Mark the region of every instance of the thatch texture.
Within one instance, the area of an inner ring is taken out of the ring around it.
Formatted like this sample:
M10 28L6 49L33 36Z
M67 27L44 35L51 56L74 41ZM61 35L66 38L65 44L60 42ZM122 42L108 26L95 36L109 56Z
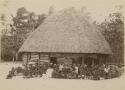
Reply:
M24 43L20 49L19 52L52 52L69 53L94 53L107 54L111 54L111 51L109 46L107 42L101 33L96 26L91 23L86 17L83 13L72 8L70 9L68 9L60 11L57 13L50 15L35 31L31 33L31 34Z

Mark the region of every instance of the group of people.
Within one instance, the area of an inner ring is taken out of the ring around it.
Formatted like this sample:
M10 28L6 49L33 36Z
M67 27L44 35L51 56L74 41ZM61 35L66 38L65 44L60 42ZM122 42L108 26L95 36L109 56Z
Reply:
M84 65L76 64L68 65L70 66L61 64L57 65L55 64L52 69L53 69L52 77L55 78L60 78L75 79L87 79L100 80L101 78L108 79L109 79L119 76L119 72L115 67L115 69L112 67L108 65L103 64L101 65L87 66L86 64Z
M70 65L61 63L61 64L46 63L42 64L34 63L36 64L29 64L27 67L23 68L20 67L16 68L12 68L12 69L7 76L7 78L18 75L20 73L22 73L25 79L26 78L31 78L36 77L40 76L38 77L49 78L57 78L74 79L85 79L100 80L101 78L108 79L112 78L117 77L120 75L118 70L115 67L115 69L111 66L103 64L102 65L98 65L88 66L85 64L86 65L74 64Z

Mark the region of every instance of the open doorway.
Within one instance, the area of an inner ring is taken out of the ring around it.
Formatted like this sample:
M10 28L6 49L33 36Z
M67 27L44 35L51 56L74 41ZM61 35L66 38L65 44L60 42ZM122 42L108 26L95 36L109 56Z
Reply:
M84 59L84 64L85 64L89 67L91 67L92 63L92 58L91 57L87 57L85 58Z
M94 59L94 63L95 65L99 65L99 59Z
M57 57L50 57L50 63L57 64Z
M77 64L82 65L82 57L78 57L75 59L76 58L72 58L72 64L76 64L77 66Z

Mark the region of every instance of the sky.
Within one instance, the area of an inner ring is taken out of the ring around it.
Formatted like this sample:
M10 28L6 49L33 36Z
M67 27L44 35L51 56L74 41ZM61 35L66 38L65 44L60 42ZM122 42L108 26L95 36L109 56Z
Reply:
M125 1L123 0L0 0L0 13L5 13L8 18L9 21L9 18L10 14L16 15L15 14L17 9L21 7L24 7L29 11L35 12L37 14L48 13L49 8L50 6L54 6L55 12L56 12L64 8L74 7L79 9L84 6L85 7L86 7L88 12L89 12L92 17L92 19L100 22L104 20L107 15L112 12L116 10L115 6L119 5L123 5L124 6L125 4L124 3ZM4 7L3 4L4 2L8 2L7 5L7 7Z

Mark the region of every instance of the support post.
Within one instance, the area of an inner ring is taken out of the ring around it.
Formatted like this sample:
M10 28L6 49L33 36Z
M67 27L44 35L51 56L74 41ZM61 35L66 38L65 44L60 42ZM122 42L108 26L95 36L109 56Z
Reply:
M40 71L40 53L38 53L39 57L38 62L38 72L40 75L39 69Z
M28 70L28 53L23 53L26 54L26 63L25 66L26 64L25 69Z
M38 53L39 55L38 64L40 64L40 53Z
M31 59L31 51L30 53L30 61Z
M92 66L94 66L95 62L94 64L94 59L92 59Z
M84 55L82 58L82 66L84 66Z
M102 61L102 57L100 56L99 62L100 66L103 62Z
M40 59L40 52L39 54L39 61Z

